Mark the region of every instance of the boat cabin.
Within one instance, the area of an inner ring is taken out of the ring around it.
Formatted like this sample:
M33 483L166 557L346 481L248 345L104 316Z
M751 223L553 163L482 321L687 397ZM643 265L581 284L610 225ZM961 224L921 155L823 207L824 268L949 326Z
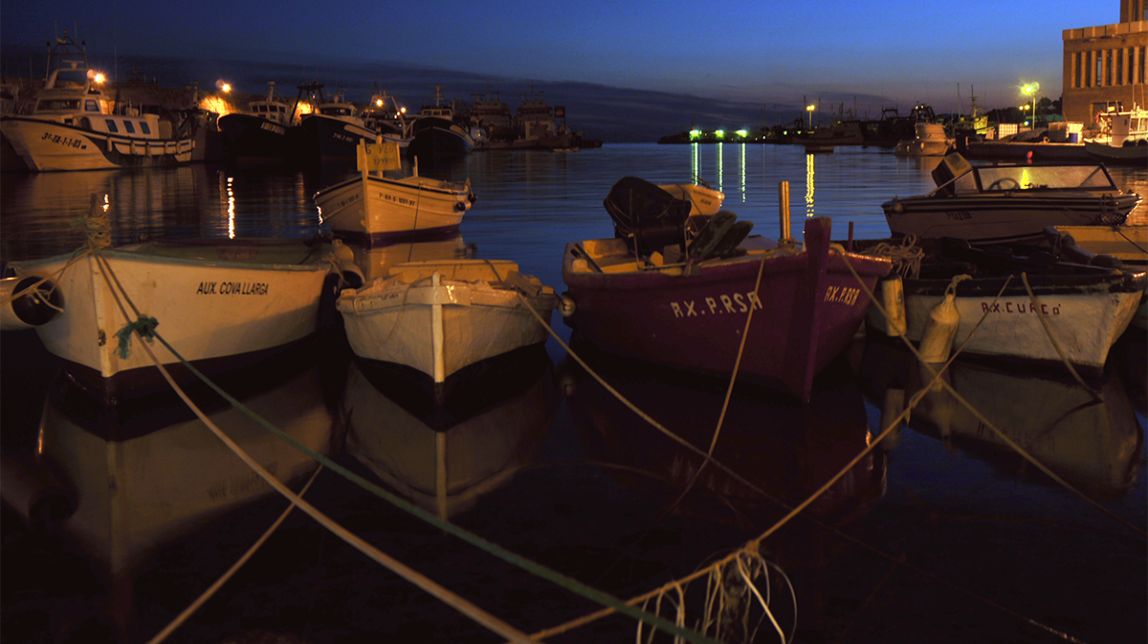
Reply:
M961 196L995 192L1062 190L1108 192L1120 192L1104 165L1030 165L972 166L957 152L945 157L932 174L938 188L929 196Z

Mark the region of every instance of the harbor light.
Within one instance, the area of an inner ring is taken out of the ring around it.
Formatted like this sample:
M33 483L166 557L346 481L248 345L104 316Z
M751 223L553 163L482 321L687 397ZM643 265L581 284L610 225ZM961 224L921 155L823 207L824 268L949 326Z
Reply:
M90 71L89 73L90 77L94 83L98 85L104 83L106 79L105 74L98 72Z
M741 129L736 131L737 136L743 139L747 137L748 133L748 131L744 129Z
M715 136L720 139L720 138L724 138L725 133L724 130L715 130Z
M217 80L216 85L218 90L224 93L231 93L232 89L231 85L227 82L222 80Z
M809 115L809 129L812 129L812 114L816 106L811 104L806 107L806 109Z
M1027 96L1031 96L1032 101L1031 126L1034 130L1036 125L1036 97L1040 88L1039 82L1033 82L1024 85L1022 88L1023 93Z
M700 138L702 133L699 129L692 129L689 134L691 140L696 140Z

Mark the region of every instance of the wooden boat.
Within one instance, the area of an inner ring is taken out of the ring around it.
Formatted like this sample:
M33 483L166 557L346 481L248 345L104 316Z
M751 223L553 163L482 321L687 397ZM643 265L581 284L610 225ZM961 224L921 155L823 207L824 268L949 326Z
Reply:
M295 109L290 107L287 102L276 98L274 94L275 82L270 82L267 98L249 103L247 112L234 112L220 116L217 121L228 156L233 160L244 163L255 162L282 162L288 159L291 153L288 131L297 124Z
M808 401L813 377L844 349L860 325L869 299L845 263L850 264L869 289L892 268L890 262L829 249L830 220L817 218L806 221L804 246L778 244L760 237L746 237L752 224L724 211L707 222L687 244L690 205L639 179L628 177L615 184L605 202L615 224L616 237L567 243L562 274L573 306L566 323L602 350L672 367L728 376L737 363L747 316L754 311L740 363L739 377L778 385Z
M559 301L552 288L545 286L536 278L519 273L516 263L506 260L476 260L460 259L402 263L391 267L385 276L372 280L360 288L343 290L336 303L352 350L360 358L410 367L430 376L434 383L443 383L450 375L468 366L547 339L548 331L526 307L530 307L548 322Z
M725 195L721 192L712 188L709 184L699 180L700 185L687 183L677 184L659 184L659 187L678 199L687 201L692 205L690 215L715 215L721 208Z
M254 364L313 340L320 328L321 308L327 307L327 317L333 319L333 303L341 276L341 261L336 246L319 240L286 239L193 239L152 241L84 254L72 254L9 264L5 287L4 329L35 327L47 350L63 361L65 370L108 402L168 388L156 366L125 327L138 321L128 299L140 315L156 319L158 333L185 359L210 376ZM159 360L183 383L196 380L161 342L149 345ZM49 282L29 291L43 278Z
M893 237L913 235L919 238L957 237L978 244L1039 240L1048 225L1121 225L1141 198L1135 193L1120 191L1104 165L1014 165L972 166L958 152L947 156L932 173L938 188L926 195L894 199L881 205Z
M195 144L194 137L175 132L175 124L154 114L132 114L117 106L103 91L101 77L88 67L86 52L65 33L50 51L49 60L53 68L30 115L5 115L0 118L0 131L27 168L33 171L68 171L168 165L190 162Z
M1053 253L1080 263L1112 266L1135 272L1148 272L1148 225L1123 226L1050 226L1045 229L1046 240ZM1148 293L1147 291L1132 321L1132 326L1143 330L1148 329Z
M459 184L418 175L417 164L413 175L401 176L398 145L379 140L372 144L360 142L358 159L360 175L324 189L313 195L324 224L328 225L336 236L367 246L386 244L407 239L452 233L457 230L465 214L476 200L469 183Z
M1143 295L1148 275L1104 267L1058 261L1048 252L1022 256L1002 247L973 248L963 240L950 238L898 245L879 240L854 241L859 251L879 256L903 258L904 273L893 278L902 282L902 289L881 289L879 297L891 320L905 320L905 337L914 342L921 342L933 310L950 296L957 320L951 348L963 347L962 354L1058 366L1067 361L1079 373L1094 374L1103 371L1110 348L1129 325ZM874 307L867 318L870 328L889 335L898 335L898 323L889 323ZM1029 296L1026 280L1034 295ZM895 294L903 289L903 299Z

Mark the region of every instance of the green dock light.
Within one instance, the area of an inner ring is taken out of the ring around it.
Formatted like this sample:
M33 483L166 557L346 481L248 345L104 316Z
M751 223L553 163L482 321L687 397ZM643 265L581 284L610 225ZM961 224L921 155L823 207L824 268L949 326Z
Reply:
M743 129L736 131L737 136L743 139L747 137L748 135L748 131L744 129Z
M720 139L724 138L725 134L724 130L719 129L714 132L715 136Z
M690 140L696 140L700 138L702 133L700 130L694 129L689 132Z

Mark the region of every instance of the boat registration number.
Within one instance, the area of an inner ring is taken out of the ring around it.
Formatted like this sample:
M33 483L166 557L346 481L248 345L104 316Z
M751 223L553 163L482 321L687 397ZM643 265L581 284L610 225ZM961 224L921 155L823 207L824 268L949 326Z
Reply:
M70 137L58 135L54 135L50 132L45 132L42 138L42 140L72 148L80 148L83 144L83 140Z
M946 211L947 218L950 220L955 220L960 221L969 220L973 219L970 213L966 211Z

